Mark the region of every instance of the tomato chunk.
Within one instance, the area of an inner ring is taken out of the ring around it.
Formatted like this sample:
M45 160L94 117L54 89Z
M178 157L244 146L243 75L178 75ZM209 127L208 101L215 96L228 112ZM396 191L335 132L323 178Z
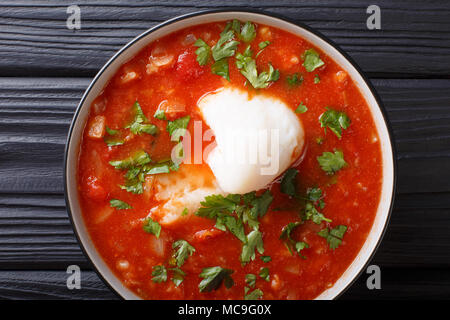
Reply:
M200 66L196 59L195 48L190 48L178 56L178 59L176 65L176 71L179 78L186 81L195 79L199 77L205 71L205 66Z

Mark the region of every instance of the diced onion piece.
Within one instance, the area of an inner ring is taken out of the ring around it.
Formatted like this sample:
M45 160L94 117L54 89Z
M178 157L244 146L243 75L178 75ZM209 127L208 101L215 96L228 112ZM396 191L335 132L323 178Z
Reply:
M106 120L104 116L97 116L91 121L88 132L88 136L93 139L102 139L105 133L105 124Z
M190 33L188 34L184 37L184 38L182 42L182 45L186 46L191 45L195 43L196 39L195 35L194 35Z
M129 262L126 260L119 260L117 263L117 268L121 270L125 270L129 268Z
M148 175L145 177L144 188L144 196L146 200L150 200L153 196L153 190L154 190L153 186L155 178L153 175Z
M261 27L259 31L262 38L262 39L266 41L271 39L272 38L272 34L270 29L267 27Z
M98 211L97 211L96 215L95 220L94 220L96 224L104 222L107 218L109 218L114 211L114 208L112 208L108 205L106 206L105 206Z
M133 71L130 71L123 74L120 79L122 84L125 84L138 78L138 74L137 73Z
M335 80L340 84L346 85L345 84L347 83L348 75L346 72L341 70L342 71L338 71L335 75Z
M164 56L160 56L156 57L152 56L149 58L149 62L146 69L147 74L151 74L156 72L164 68L169 67L174 64L175 60L173 55L162 55Z
M155 256L159 257L163 257L164 256L165 248L165 241L162 237L158 238L154 237L150 237L149 242L150 240L150 247L155 255Z
M185 112L186 110L186 105L183 103L179 101L175 100L171 101L165 100L160 103L158 109L164 111L165 115L168 119L172 119L177 118L180 114Z

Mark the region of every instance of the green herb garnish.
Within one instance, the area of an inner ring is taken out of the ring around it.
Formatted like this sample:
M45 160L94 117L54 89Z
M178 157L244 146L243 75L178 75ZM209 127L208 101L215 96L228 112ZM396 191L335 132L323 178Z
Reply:
M161 225L157 222L148 217L144 222L143 226L143 230L148 233L154 234L157 238L159 238L161 230Z
M171 137L172 141L180 141L181 137L184 136L185 132L190 120L190 116L184 116L186 117L179 118L173 121L168 121L168 123L166 129Z
M304 52L303 57L304 62L303 65L305 67L306 71L311 72L320 67L324 65L324 62L320 59L319 54L318 52L313 49L309 49Z
M289 168L285 173L281 181L281 192L293 197L296 195L297 191L296 181L296 177L298 173L298 170L293 168Z
M111 199L110 202L110 206L117 209L118 210L128 209L132 209L132 206L125 202L117 199Z
M343 237L347 230L347 226L343 225L338 225L338 226L330 230L326 228L317 233L319 234L318 235L326 239L329 246L333 250L337 248L342 242Z
M223 282L228 289L232 287L234 283L231 274L235 271L227 269L221 267L217 266L213 267L204 268L200 274L199 277L204 279L199 283L199 288L200 292L210 292L213 290L217 290Z
M176 249L176 252L174 253L174 257L176 261L176 266L180 267L184 264L186 259L191 256L196 251L194 247L184 240L179 240L175 242L174 242L172 246L173 249Z
M322 169L323 170L329 175L333 175L334 174L341 169L347 164L344 159L343 153L339 150L335 150L334 153L330 152L323 152L323 154L322 155L317 157L318 162Z
M264 267L260 269L259 276L264 280L268 282L269 280L270 282L270 273L269 268L265 267Z
M302 101L297 107L295 111L297 114L301 114L306 112L308 110L306 106L307 105L302 104L304 103Z
M321 125L324 129L326 134L326 129L329 128L340 140L342 135L342 129L347 129L350 125L351 122L348 116L343 112L332 109L327 107L325 112L319 117L319 121Z
M152 274L152 281L156 283L166 282L167 280L167 272L166 268L162 265L158 265L151 268L153 269Z
M199 64L200 65L205 65L208 61L211 54L211 49L207 43L200 38L199 37L194 44L194 46L198 47L195 52L197 56L196 60Z

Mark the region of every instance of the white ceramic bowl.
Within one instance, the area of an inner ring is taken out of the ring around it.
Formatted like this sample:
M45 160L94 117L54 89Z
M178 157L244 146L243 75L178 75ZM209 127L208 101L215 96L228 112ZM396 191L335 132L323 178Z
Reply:
M95 77L83 96L74 116L69 132L65 155L65 170L64 174L66 202L70 218L81 247L101 277L117 294L126 299L140 299L137 295L124 286L104 262L91 240L83 219L77 192L77 171L79 148L83 130L88 116L91 103L103 89L119 67L134 56L143 48L153 41L173 32L193 25L235 19L273 26L295 34L307 40L330 56L348 73L359 88L367 102L375 122L381 142L383 165L383 175L382 194L375 220L367 239L356 258L334 285L319 295L316 299L333 299L340 295L357 277L369 262L382 238L388 222L395 194L395 154L384 110L371 85L350 58L325 37L305 26L274 15L256 11L245 11L239 10L217 10L198 12L178 17L165 22L150 29L137 37L127 44L108 61Z

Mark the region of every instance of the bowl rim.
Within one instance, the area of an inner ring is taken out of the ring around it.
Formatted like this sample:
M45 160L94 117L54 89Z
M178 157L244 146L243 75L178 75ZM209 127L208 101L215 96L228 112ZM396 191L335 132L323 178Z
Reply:
M69 147L72 139L74 127L85 101L96 83L109 66L125 51L141 39L157 30L179 21L190 18L205 15L217 13L238 12L263 15L273 18L279 19L304 29L316 36L330 45L340 53L350 64L362 78L376 102L381 113L387 132L391 149L392 159L392 189L391 200L382 231L372 251L366 261L348 284L332 299L337 299L349 289L360 277L372 260L380 245L386 233L391 217L397 192L397 174L398 170L397 159L397 152L392 127L384 105L373 85L369 79L354 60L334 42L320 32L308 26L301 22L296 21L283 15L258 9L252 9L237 7L223 7L221 8L200 10L177 16L167 20L152 27L135 37L119 49L103 66L97 73L86 89L75 111L69 128L64 152L63 179L65 201L69 219L78 243L89 264L106 286L119 298L124 299L126 298L109 283L98 268L89 254L80 236L74 220L68 190L68 179L67 175L68 169Z

